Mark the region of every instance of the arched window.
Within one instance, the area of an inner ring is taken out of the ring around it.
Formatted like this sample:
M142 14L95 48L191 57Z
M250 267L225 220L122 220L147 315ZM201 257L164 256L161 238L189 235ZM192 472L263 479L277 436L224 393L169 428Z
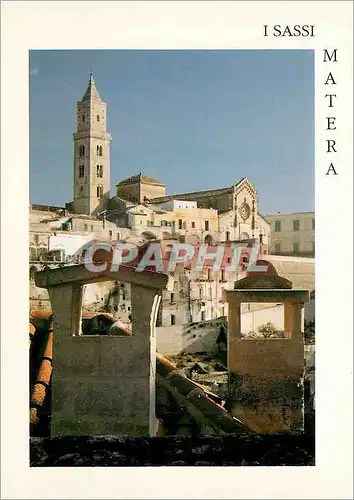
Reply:
M96 176L99 177L100 177L100 166L98 165L96 165Z
M79 171L78 176L79 178L83 178L84 176L84 165L79 165Z
M96 150L96 154L98 157L99 153L99 145L97 145Z
M80 145L79 148L79 156L84 156L85 154L85 147L84 145Z
M97 197L99 198L103 197L103 186L99 185L98 187L97 185Z

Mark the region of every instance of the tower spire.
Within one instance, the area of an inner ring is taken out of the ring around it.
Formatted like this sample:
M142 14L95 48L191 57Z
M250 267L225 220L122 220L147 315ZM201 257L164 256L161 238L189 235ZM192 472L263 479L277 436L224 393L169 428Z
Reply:
M96 100L101 100L101 98L97 90L94 79L92 71L90 71L88 86L82 100L83 101L95 99Z

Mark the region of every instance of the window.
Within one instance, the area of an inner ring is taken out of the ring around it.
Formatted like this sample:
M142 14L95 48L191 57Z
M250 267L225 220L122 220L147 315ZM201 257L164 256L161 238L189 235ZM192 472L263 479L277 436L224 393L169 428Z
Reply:
M85 154L85 147L84 145L80 145L79 148L79 156L84 156Z
M229 241L230 239L230 233L228 230L226 233L226 241Z
M96 165L96 176L99 178L103 178L103 165Z
M312 221L312 230L315 230L315 218L313 218Z
M92 224L91 226L91 230L92 232L94 228Z
M203 310L201 313L201 321L205 321L205 313Z
M171 293L170 300L171 303L174 303L174 293Z
M117 240L120 240L120 234L118 231L117 236Z
M84 231L87 231L88 230L88 226L85 222L84 227Z
M78 176L79 178L83 178L84 176L84 165L79 165L79 171Z
M109 237L112 238L113 234L112 230L109 230Z
M180 235L179 238L179 242L181 243L185 243L185 236L184 235Z
M85 114L82 114L82 121L85 122L85 118L86 118Z
M175 325L176 319L174 314L171 314L170 320L171 324L171 326Z
M182 219L179 219L178 223L179 225L179 229L182 229L183 225L183 223Z
M295 231L299 231L300 227L300 220L293 220L293 230Z
M293 252L296 254L298 254L300 250L299 249L299 244L298 242L294 242L293 245Z
M100 120L100 116L98 114L97 116L97 122L101 121Z
M192 229L195 229L195 222L193 221L192 220L191 225Z
M103 196L103 186L97 186L97 197L100 198Z
M223 268L221 271L221 279L220 277L221 281L225 281L225 271Z
M281 222L280 220L276 220L275 223L275 232L281 232Z
M205 231L209 231L209 221L206 220L205 223Z
M207 277L208 281L211 281L211 269L208 269L207 272Z
M275 252L276 254L280 254L281 252L281 243L276 243L275 246Z
M82 196L83 192L83 187L81 184L80 189L80 193Z

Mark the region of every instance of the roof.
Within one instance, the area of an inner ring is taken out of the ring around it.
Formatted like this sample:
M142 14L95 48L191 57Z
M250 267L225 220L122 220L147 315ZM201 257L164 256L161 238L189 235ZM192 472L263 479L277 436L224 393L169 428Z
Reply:
M266 218L266 216L265 216L258 212L258 213L257 215L265 221L263 222L267 222L265 223L270 224L268 220Z
M233 190L233 185L232 187L213 189L214 190L201 191L186 193L175 194L169 195L162 197L152 198L151 201L156 204L158 203L162 203L173 200L181 200L186 199L187 202L187 197L191 198L195 197L195 198L203 196L214 195L222 194Z
M223 188L216 188L216 189L200 191L184 193L168 195L163 197L152 198L151 201L154 203L163 203L172 200L176 199L177 200L190 199L207 196L214 196L230 192L233 192L234 188L240 185L243 181L248 180L244 177L234 185Z
M156 179L152 177L146 175L142 173L140 173L136 175L123 180L116 184L116 186L119 186L129 184L140 183L157 185L161 186L165 186L165 185Z
M94 100L102 100L97 90L94 79L92 74L91 72L89 79L89 81L88 86L84 95L81 101Z
M303 212L299 212L281 213L279 212L275 214L267 214L262 217L264 218L268 218L289 216L302 215L315 215L315 212L313 211L301 211Z

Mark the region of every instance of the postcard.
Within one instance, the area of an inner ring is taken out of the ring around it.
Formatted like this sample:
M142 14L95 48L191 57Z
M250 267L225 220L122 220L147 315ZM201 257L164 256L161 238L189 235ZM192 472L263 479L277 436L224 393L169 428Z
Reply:
M2 484L4 498L352 498L352 369L353 101L352 2L250 1L128 2L4 2L2 6L2 385Z

